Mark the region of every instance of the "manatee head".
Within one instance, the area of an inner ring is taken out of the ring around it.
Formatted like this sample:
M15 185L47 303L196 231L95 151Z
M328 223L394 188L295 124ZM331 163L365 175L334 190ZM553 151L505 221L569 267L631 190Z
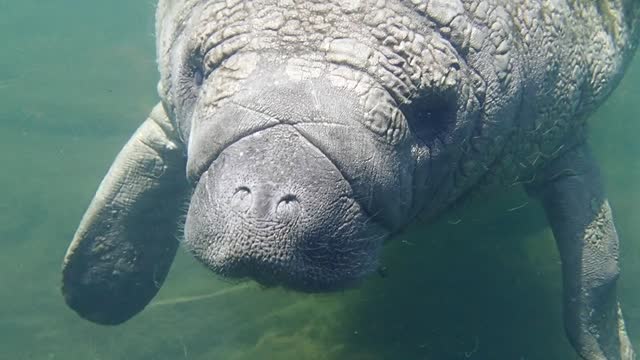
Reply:
M186 145L187 176L193 187L184 229L184 245L200 261L219 275L232 278L252 278L265 285L279 285L303 291L331 291L352 285L376 268L379 249L386 238L406 225L420 212L435 213L448 205L477 174L460 175L461 162L480 107L478 79L449 42L433 33L415 44L424 48L397 50L384 39L399 35L390 30L381 36L357 14L378 10L380 16L400 16L420 27L426 27L422 17L408 9L354 9L334 1L321 8L310 2L275 6L276 2L238 2L233 6L211 1L160 2L158 13L158 55L161 78L159 89L165 107ZM438 51L429 52L424 43Z

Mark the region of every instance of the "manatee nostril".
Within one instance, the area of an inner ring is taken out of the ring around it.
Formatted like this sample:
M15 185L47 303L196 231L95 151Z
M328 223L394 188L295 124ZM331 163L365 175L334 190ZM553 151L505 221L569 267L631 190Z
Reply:
M298 201L297 197L295 195L291 194L287 194L280 199L279 204L282 204L289 205L293 203L297 203Z
M280 199L276 207L276 213L279 217L284 218L290 217L298 213L299 209L299 202L296 196L292 194L287 194Z
M248 187L242 186L243 187L238 187L232 197L231 202L232 207L239 211L246 212L251 208L252 199L252 195L251 191Z

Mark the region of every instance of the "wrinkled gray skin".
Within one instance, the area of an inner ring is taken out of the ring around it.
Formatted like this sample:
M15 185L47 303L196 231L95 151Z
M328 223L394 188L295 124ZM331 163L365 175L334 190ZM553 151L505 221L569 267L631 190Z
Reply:
M161 0L156 13L161 102L118 156L85 215L65 258L63 290L67 303L86 319L105 324L119 324L139 312L153 297L166 276L178 244L174 237L184 198L190 199L184 232L184 246L214 272L231 278L252 278L266 285L280 285L304 291L329 291L354 285L375 268L382 241L411 222L419 214L433 217L470 192L488 186L521 184L542 201L558 243L563 267L566 329L571 342L584 359L634 359L614 289L618 275L618 240L597 168L585 141L585 119L615 87L631 57L639 38L640 6L637 0L526 0L249 1Z

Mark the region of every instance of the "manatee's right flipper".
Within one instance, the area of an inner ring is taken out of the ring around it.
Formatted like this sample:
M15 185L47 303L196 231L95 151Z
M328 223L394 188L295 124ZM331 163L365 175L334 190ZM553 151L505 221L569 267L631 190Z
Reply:
M581 357L587 360L633 360L635 356L625 329L622 313L616 295L616 284L619 274L619 244L609 204L605 196L597 165L586 145L581 145L552 162L538 174L536 183L527 190L540 197L558 245L562 266L564 290L564 318L566 331L570 341Z
M159 103L120 152L100 186L82 220L64 259L62 290L67 304L81 316L91 321L103 324L117 324L125 321L143 309L158 291L168 272L178 245L176 237L178 220L188 187L185 178L185 161L181 143L172 124Z

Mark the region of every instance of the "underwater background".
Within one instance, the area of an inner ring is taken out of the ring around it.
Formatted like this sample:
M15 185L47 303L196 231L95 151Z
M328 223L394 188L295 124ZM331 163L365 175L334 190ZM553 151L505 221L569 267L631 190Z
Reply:
M429 224L418 223L386 244L382 261L385 273L373 275L359 288L335 294L305 295L279 289L265 290L250 282L237 284L221 281L181 250L160 293L142 313L120 327L102 327L83 320L65 306L60 290L62 258L82 215L117 152L157 102L154 39L154 1L0 0L0 246L0 359L362 359L485 359L490 360L577 359L564 334L561 313L561 281L558 253L540 206L517 188L471 201ZM600 160L622 245L622 274L619 291L631 339L640 351L640 161L640 57L636 58L617 91L591 119L591 136L595 154Z

